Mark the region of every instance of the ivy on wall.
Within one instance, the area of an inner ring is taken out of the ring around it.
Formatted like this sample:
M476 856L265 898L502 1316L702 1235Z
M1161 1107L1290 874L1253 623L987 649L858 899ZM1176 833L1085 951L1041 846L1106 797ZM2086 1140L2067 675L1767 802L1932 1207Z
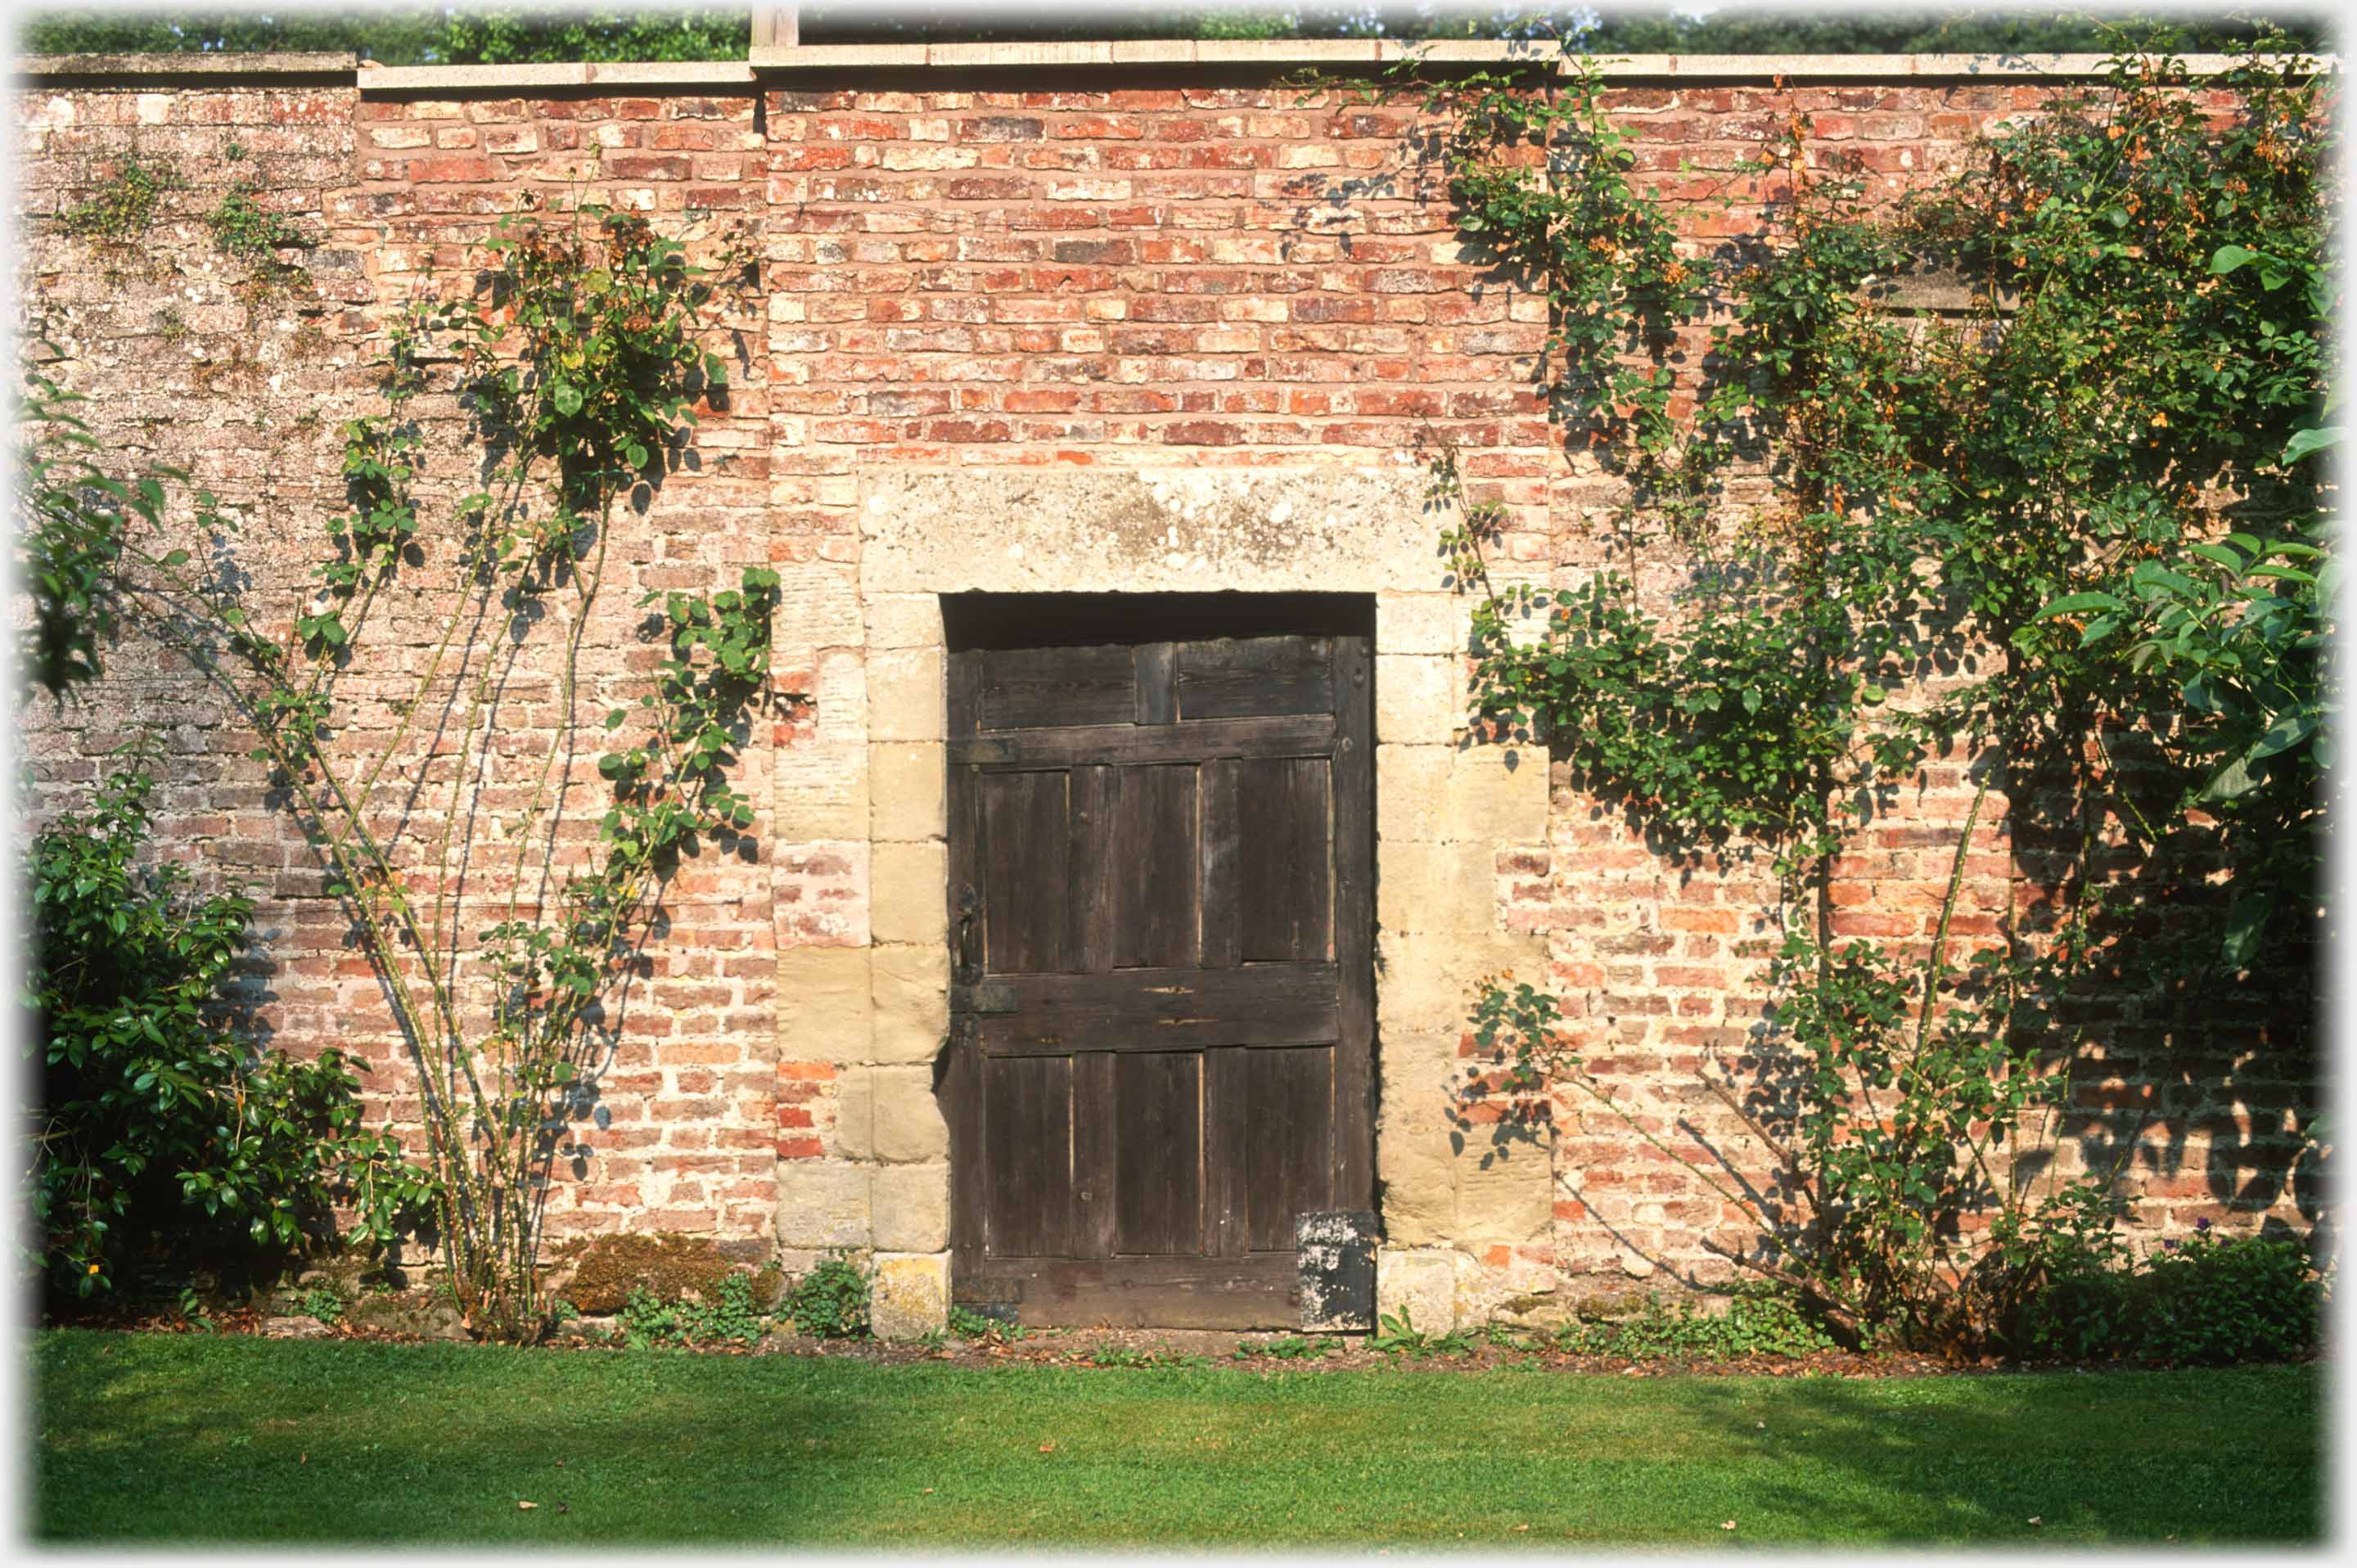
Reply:
M1428 80L1413 59L1362 93L1414 96L1440 115L1448 189L1465 238L1550 308L1539 377L1551 419L1625 482L1628 500L1600 539L1609 563L1572 586L1492 585L1484 553L1505 514L1470 496L1450 451L1432 462L1455 576L1471 593L1476 730L1546 739L1586 789L1685 855L1764 855L1781 892L1770 1027L1803 1061L1792 1103L1773 1109L1711 1086L1778 1160L1787 1201L1767 1203L1660 1147L1761 1225L1764 1248L1739 1260L1803 1291L1853 1331L1969 1346L1999 1341L2045 1281L2112 1256L2113 1171L2037 1184L2019 1144L2058 1102L2087 1028L2074 1000L2103 985L2159 993L2272 965L2298 984L2311 978L2327 746L2322 655L2333 568L2322 478L2333 134L2309 64L2268 39L2206 85L2233 93L2238 113L2212 118L2166 53L2115 57L2101 90L1982 139L1968 167L1902 199L1878 200L1793 112L1730 178L1764 207L1761 231L1711 252L1678 242L1673 216L1631 179L1635 162L1585 61L1534 83L1527 66ZM1932 940L1892 947L1834 935L1832 861L1932 756L1964 757L1976 788ZM1477 989L1473 1031L1489 1064L1465 1092L1514 1101L1507 1136L1564 1086L1616 1108L1543 990L1491 981ZM1973 835L1996 787L2048 875L2040 913L1960 966L1949 952ZM1897 281L1942 278L1969 295L1962 318L1933 320L1893 307ZM1641 597L1633 565L1666 542L1692 565L1674 606ZM1732 475L1765 467L1774 499L1732 525L1722 509ZM2107 865L2123 836L2142 865L2126 884ZM1702 371L1691 413L1674 402L1681 364ZM2232 869L2232 898L2204 897L2217 869ZM2152 916L2190 908L2166 938Z

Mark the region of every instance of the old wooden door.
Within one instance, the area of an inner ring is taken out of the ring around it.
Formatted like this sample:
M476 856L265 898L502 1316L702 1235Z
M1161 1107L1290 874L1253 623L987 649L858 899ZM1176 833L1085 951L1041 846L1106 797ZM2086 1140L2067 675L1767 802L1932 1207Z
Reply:
M1295 1216L1306 1211L1372 1208L1372 752L1370 641L1362 636L1259 637L955 651L949 660L950 871L954 935L952 1044L941 1091L952 1131L953 1295L963 1303L1010 1309L1025 1323L1247 1328L1297 1325Z

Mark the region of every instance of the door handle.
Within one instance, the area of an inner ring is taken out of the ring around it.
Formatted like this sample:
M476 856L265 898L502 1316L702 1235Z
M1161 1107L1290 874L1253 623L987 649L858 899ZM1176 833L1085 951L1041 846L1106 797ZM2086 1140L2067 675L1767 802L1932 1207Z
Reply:
M956 924L952 945L952 961L955 977L961 981L972 979L978 972L971 952L972 933L982 910L981 899L973 885L968 882L960 887L955 902Z

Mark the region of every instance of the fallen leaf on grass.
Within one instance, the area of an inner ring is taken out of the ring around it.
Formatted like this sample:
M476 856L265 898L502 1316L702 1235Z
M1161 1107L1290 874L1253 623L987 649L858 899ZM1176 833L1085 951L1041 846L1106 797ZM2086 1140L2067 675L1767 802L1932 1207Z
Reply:
M1737 1521L1733 1520L1728 1520L1722 1522L1720 1527L1722 1530L1730 1531L1735 1530L1738 1527Z
M1042 1454L1049 1454L1056 1451L1057 1445L1053 1440L1039 1444L1039 1452Z
M517 1505L519 1510L529 1510L537 1509L539 1505L535 1502L528 1500L519 1499Z
M2027 1521L2029 1525L2034 1528L2042 1527L2042 1516L2030 1516Z

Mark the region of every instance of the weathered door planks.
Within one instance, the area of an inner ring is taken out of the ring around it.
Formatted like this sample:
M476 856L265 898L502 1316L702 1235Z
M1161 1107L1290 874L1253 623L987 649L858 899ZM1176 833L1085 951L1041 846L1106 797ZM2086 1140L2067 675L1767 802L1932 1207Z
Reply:
M1027 1323L1250 1328L1297 1324L1297 1214L1372 1207L1372 776L1370 650L1364 636L1262 636L953 651L949 660L950 875L956 916L952 1043L941 1089L952 1130L953 1295L963 1303L1011 1309Z

